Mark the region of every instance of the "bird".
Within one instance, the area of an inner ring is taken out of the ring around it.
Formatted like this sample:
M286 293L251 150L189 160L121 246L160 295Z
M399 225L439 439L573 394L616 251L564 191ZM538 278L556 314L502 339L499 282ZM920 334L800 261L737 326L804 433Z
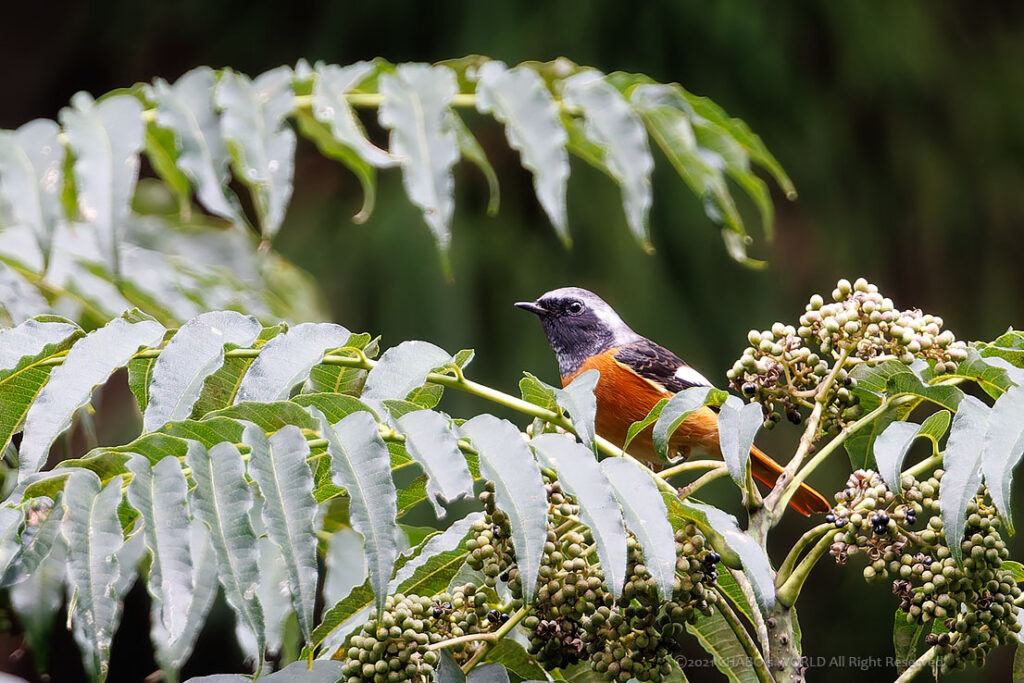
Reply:
M556 358L563 387L583 372L594 369L601 373L595 388L596 404L595 430L602 437L618 445L624 444L630 425L646 417L659 401L691 387L713 385L707 378L672 352L631 329L607 302L589 290L576 287L564 287L547 292L532 302L516 302L515 306L534 314L539 318ZM691 414L674 433L670 441L670 450L683 456L701 452L721 457L716 408L703 407ZM751 470L755 479L771 488L784 468L755 445L751 450ZM827 512L831 507L826 498L803 483L789 504L803 515ZM658 462L652 440L653 429L649 426L631 441L630 452L648 463Z

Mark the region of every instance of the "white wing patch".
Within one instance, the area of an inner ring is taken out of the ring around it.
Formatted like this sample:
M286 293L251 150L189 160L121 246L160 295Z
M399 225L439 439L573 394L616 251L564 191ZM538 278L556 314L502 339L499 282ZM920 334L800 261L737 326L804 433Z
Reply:
M712 386L711 382L698 372L691 367L687 366L680 366L674 374L674 377L684 382L697 385Z

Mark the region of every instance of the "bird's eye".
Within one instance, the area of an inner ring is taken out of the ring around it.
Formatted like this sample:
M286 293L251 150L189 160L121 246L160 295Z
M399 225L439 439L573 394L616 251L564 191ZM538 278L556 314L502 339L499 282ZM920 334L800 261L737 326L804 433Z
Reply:
M569 314L574 315L578 315L583 312L584 306L581 302L577 301L571 301L567 306L567 310Z

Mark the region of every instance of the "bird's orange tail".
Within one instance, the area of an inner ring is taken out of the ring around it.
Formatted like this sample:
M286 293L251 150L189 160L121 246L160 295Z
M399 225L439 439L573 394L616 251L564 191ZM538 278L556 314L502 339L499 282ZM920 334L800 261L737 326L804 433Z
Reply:
M788 505L807 517L813 513L823 513L829 511L831 506L825 497L806 484L802 484L791 499ZM753 477L758 481L770 487L774 486L778 477L783 471L783 467L769 456L755 446L751 451L752 460L751 469Z

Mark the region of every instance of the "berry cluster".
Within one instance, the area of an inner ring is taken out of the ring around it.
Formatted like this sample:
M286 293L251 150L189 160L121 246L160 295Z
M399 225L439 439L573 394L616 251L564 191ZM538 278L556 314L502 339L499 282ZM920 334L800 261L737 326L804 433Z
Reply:
M587 659L594 670L610 680L660 681L671 670L669 658L677 651L687 623L693 623L699 614L710 614L716 595L707 588L717 580L716 566L720 559L693 524L676 532L676 578L672 596L664 602L657 592L656 583L643 563L642 550L634 536L628 536L627 577L619 600L608 590L604 574L598 562L591 533L578 523L579 510L575 500L563 492L552 472L544 472L549 504L549 525L532 612L522 623L527 631L530 651L545 668L565 667ZM506 582L516 605L522 605L523 587L508 530L508 518L497 508L492 486L486 487L480 497L485 507L485 520L476 525L469 564L483 573L489 586L496 586L499 580Z
M967 531L960 545L964 561L958 566L948 545L940 512L938 494L943 472L940 468L923 482L905 474L899 499L870 471L860 470L850 477L846 490L837 494L837 505L827 518L837 526L830 552L840 564L859 551L869 558L863 574L868 581L894 577L892 588L909 623L934 624L925 642L937 648L939 666L945 672L973 663L982 667L989 652L996 646L1015 641L1020 627L1013 604L1021 594L1012 573L1001 565L1010 556L999 530L1000 522L993 508L988 505L984 486L968 507ZM914 530L919 514L928 516L923 529Z
M775 322L770 330L748 332L749 346L728 372L731 386L752 401L761 402L767 414L765 426L770 428L785 416L795 424L801 421L800 407L810 404L823 380L827 377L842 354L848 354L843 366L836 370L837 387L830 398L822 426L827 430L857 416L857 396L851 391L854 379L848 374L855 364L897 360L909 365L916 359L928 360L936 374L952 372L966 356L966 345L947 330L942 330L942 319L915 309L898 311L890 299L881 295L876 286L861 278L852 284L844 279L839 281L828 304L820 295L812 296L797 326Z

